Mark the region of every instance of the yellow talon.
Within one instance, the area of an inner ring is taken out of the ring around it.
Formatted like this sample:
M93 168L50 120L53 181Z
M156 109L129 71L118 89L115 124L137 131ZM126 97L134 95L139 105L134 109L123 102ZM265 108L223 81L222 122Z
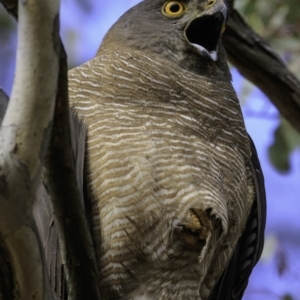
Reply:
M195 227L194 228L198 230L202 228L200 227L202 227L198 217L197 217L193 211L190 211L192 219L192 222Z

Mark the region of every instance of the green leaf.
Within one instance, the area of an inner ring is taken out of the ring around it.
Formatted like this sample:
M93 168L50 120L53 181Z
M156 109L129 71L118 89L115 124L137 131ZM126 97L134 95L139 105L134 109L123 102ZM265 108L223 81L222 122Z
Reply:
M274 143L268 148L270 161L276 169L281 172L288 172L290 169L290 162L289 158L291 153L298 147L300 146L300 136L298 132L294 129L292 127L286 120L282 119L281 122L277 128L274 133Z

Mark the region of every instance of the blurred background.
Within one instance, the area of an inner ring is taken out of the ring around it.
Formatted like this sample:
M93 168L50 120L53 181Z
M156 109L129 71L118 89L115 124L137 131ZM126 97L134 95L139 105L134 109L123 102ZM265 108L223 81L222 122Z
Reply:
M241 102L247 129L255 142L264 172L266 185L268 206L265 248L261 259L251 276L244 300L300 300L300 137L280 115L275 107L257 88L240 76L235 68L231 67L234 85ZM97 0L61 0L61 35L68 54L69 68L73 68L92 58L100 44L103 36L120 15L140 1L136 0L115 0L111 1ZM249 24L273 46L294 73L300 79L300 0L275 0L271 1L251 0L235 0L235 6L247 20ZM5 11L0 4L0 86L10 96L14 75L16 46L17 42L16 23Z

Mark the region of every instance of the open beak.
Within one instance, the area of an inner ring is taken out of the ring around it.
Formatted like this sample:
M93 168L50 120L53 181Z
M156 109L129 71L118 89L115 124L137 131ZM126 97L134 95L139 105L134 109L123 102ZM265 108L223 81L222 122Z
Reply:
M216 61L218 58L218 44L221 36L225 29L225 25L227 16L227 8L225 4L216 7L215 6L211 13L205 13L195 18L189 22L185 29L185 36L190 45L194 47L199 54L204 57L213 61Z

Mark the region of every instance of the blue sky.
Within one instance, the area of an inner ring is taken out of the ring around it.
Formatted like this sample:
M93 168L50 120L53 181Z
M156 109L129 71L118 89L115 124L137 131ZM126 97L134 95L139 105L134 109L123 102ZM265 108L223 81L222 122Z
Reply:
M264 173L266 184L268 207L268 214L266 234L266 249L261 260L251 277L244 300L255 300L259 299L272 300L283 299L283 295L290 294L296 300L300 299L300 198L300 153L299 149L294 152L291 157L292 168L288 174L281 175L271 166L268 156L267 149L273 140L273 133L278 123L277 111L266 97L257 89L253 87L247 98L246 104L243 105L246 126L256 145ZM94 56L104 34L122 13L140 1L134 0L116 0L112 1L94 0L87 1L79 0L63 0L61 6L61 32L69 58L69 64L73 67L82 63ZM6 40L6 44L0 43L0 84L6 92L10 93L14 69L14 63L13 59L16 45L16 34ZM237 71L233 69L233 82L238 95L243 91L244 81ZM257 111L259 116L262 111L268 113L271 117L255 116ZM280 266L286 266L282 274L277 274ZM2 59L4 57L10 59Z

